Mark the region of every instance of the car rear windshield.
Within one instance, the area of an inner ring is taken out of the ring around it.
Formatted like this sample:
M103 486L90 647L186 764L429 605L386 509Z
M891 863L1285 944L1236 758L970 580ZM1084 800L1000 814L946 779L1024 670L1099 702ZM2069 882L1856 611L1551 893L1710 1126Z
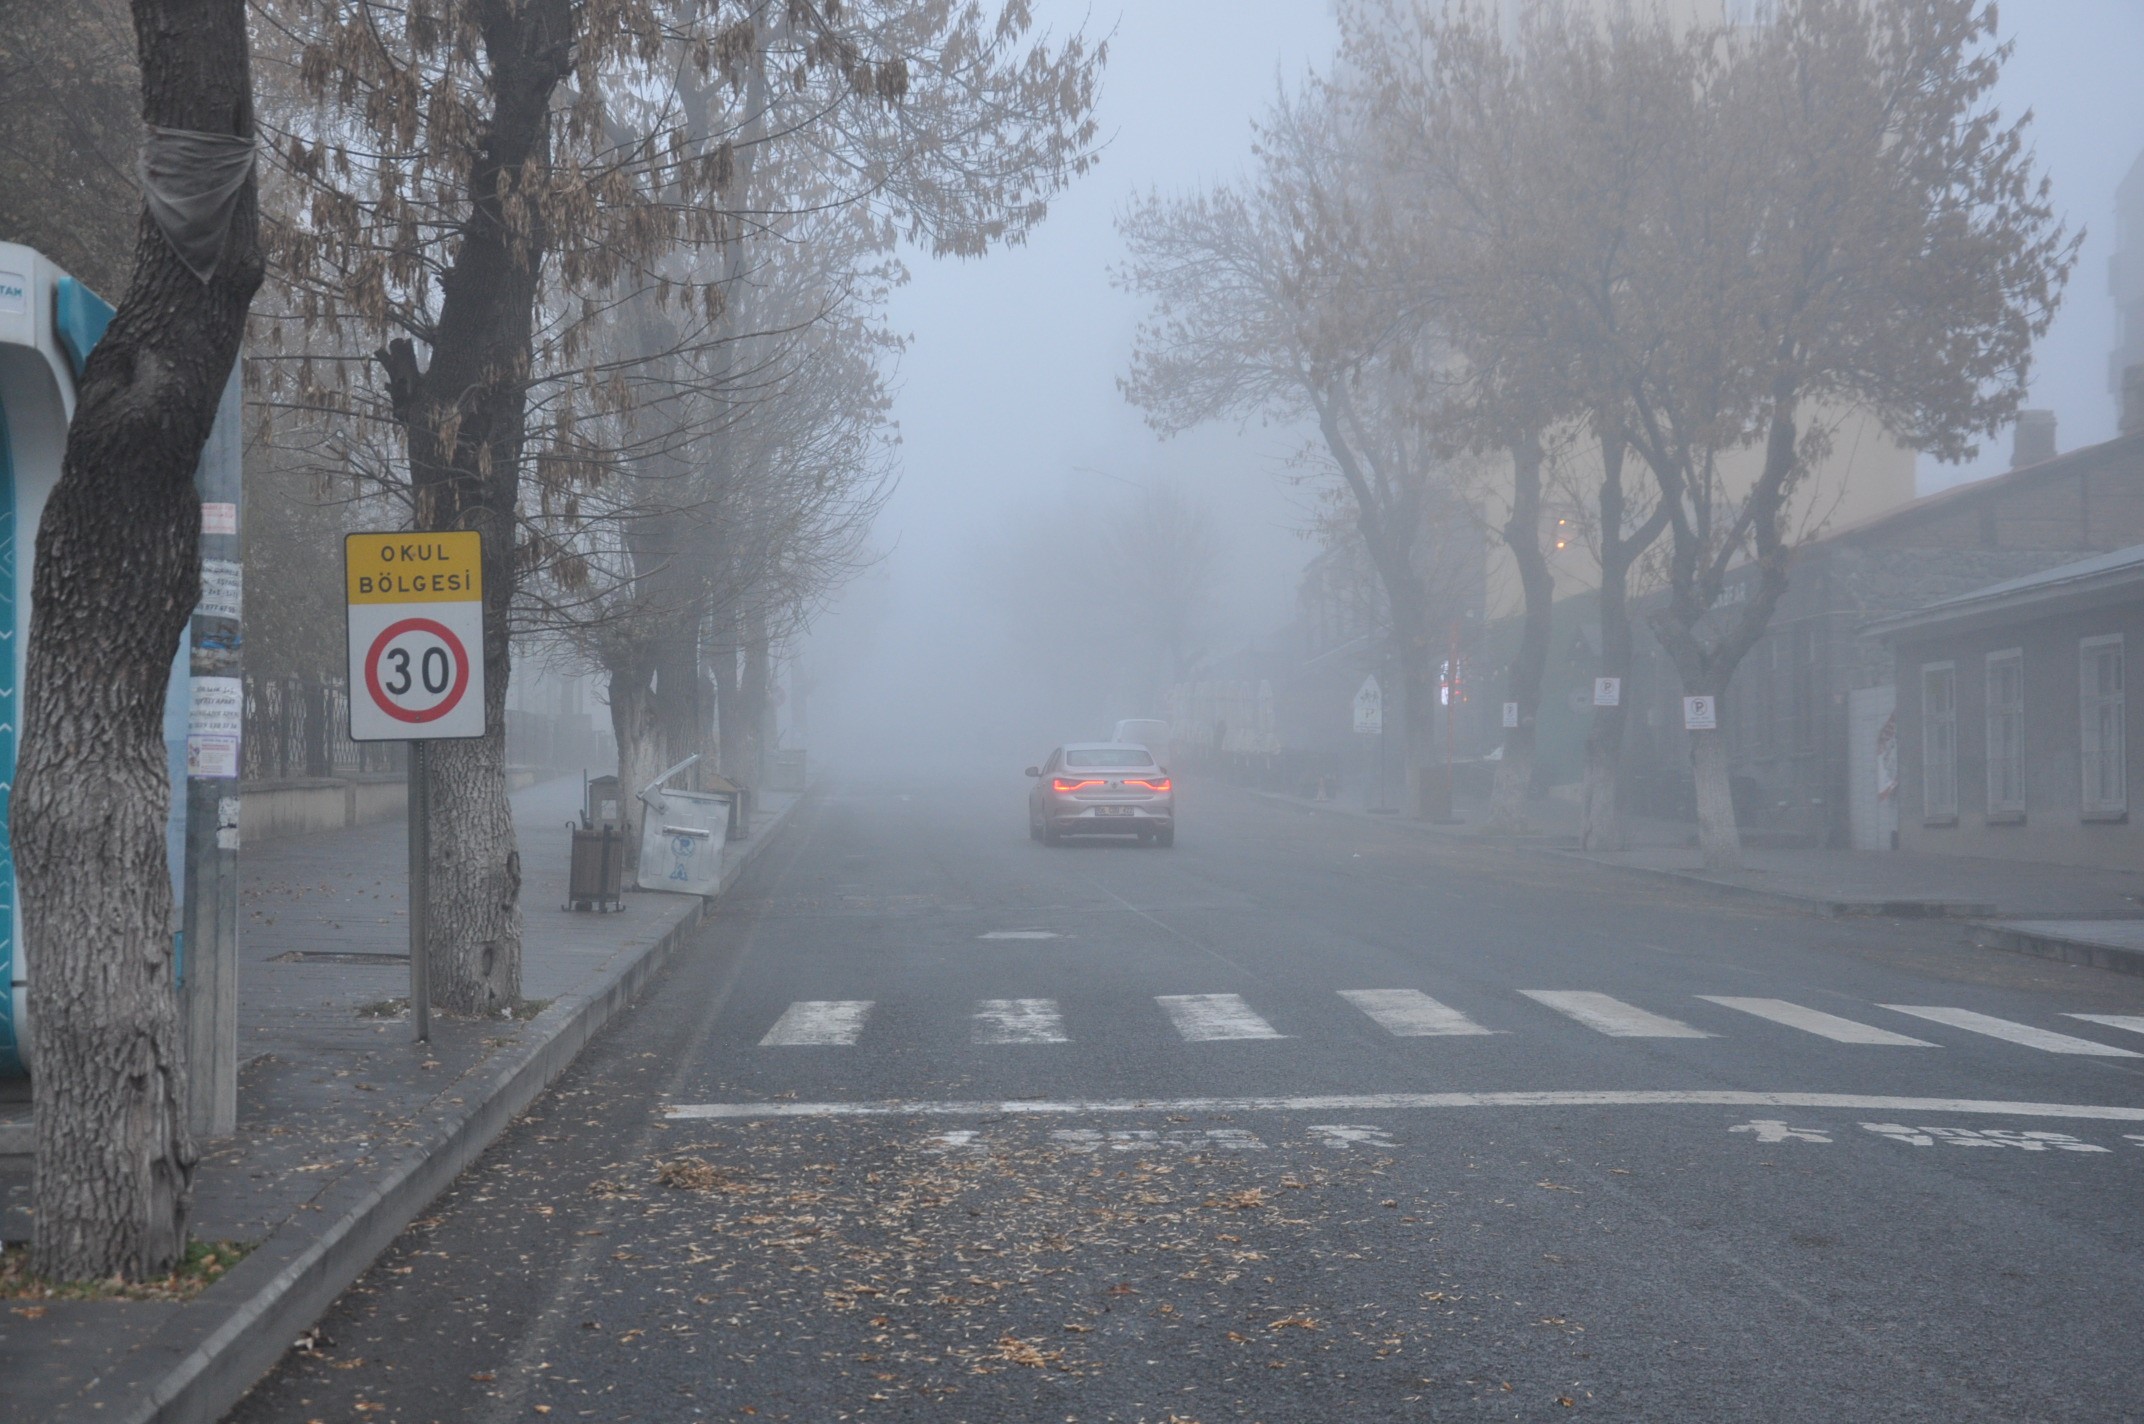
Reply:
M1086 768L1149 767L1154 764L1150 754L1145 749L1136 747L1107 747L1066 750L1064 764L1069 767Z

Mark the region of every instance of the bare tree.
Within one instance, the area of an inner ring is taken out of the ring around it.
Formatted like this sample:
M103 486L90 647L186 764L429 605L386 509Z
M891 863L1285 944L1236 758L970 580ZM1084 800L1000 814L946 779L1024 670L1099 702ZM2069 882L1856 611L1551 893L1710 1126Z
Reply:
M2005 124L1988 99L2009 47L1996 43L1994 8L1977 0L1905 0L1877 7L1851 0L1785 0L1771 26L1690 38L1703 51L1685 122L1667 135L1661 201L1645 227L1609 321L1611 374L1627 419L1619 433L1655 475L1671 534L1666 605L1650 622L1690 695L1724 699L1736 665L1762 633L1786 586L1793 542L1789 500L1826 452L1838 411L1866 409L1899 441L1953 459L2009 420L2023 399L2034 340L2046 330L2075 255L2025 143L2025 120ZM1692 733L1701 846L1707 866L1732 869L1741 859L1722 731ZM1731 578L1743 569L1744 600L1720 607ZM1742 451L1754 469L1742 478L1730 465ZM1644 82L1644 71L1616 75L1620 83Z
M376 0L274 0L270 42L312 103L281 122L277 145L290 195L276 253L297 287L298 319L345 332L334 363L296 361L279 372L294 400L393 423L406 446L406 488L416 528L476 528L485 535L487 737L432 757L434 1000L452 1012L492 1012L519 994L519 864L504 796L502 709L521 574L562 550L564 585L575 575L570 541L529 538L521 522L525 455L562 505L615 468L614 454L581 443L589 412L622 411L633 397L624 369L587 360L586 342L605 305L651 288L686 348L707 340L725 299L722 263L666 266L681 249L716 249L766 213L738 213L723 201L744 143L781 141L817 152L843 191L804 197L870 206L886 238L965 255L1020 237L1043 216L1046 195L1091 160L1093 88L1101 59L1080 41L1029 44L1027 12L912 0L867 0L842 6L769 0L707 5L694 0L454 0L405 12ZM748 95L759 72L780 75L756 109L750 99L703 124L688 111L693 96ZM784 120L756 141L745 128L778 94ZM375 371L347 360L347 349L382 338ZM541 400L545 384L578 384L580 400Z
M1160 484L1144 487L1135 498L1118 504L1103 524L1108 574L1106 593L1118 632L1113 641L1128 652L1128 666L1120 671L1121 692L1132 700L1127 709L1149 712L1159 707L1164 690L1191 675L1206 646L1222 550L1211 514L1172 485Z
M198 596L201 510L192 479L238 351L262 268L251 157L254 125L243 0L134 0L143 118L152 137L151 168L160 179L196 181L234 155L240 179L211 217L170 237L144 205L135 227L132 274L108 330L87 359L59 481L45 505L37 534L23 736L9 835L20 873L25 931L39 951L30 1004L38 1032L34 1270L55 1278L145 1277L168 1272L183 1255L196 1154L188 1129L164 833L171 790L160 718L173 653Z
M1505 445L1511 455L1508 515L1501 528L1525 590L1524 636L1510 676L1519 725L1507 731L1491 820L1515 822L1530 769L1554 588L1542 542L1543 444L1598 447L1598 460L1560 461L1557 478L1584 510L1598 563L1603 677L1627 680L1633 648L1627 601L1631 569L1667 526L1668 508L1623 480L1625 403L1613 377L1611 318L1622 296L1639 235L1660 206L1664 148L1686 116L1701 48L1677 42L1663 25L1620 17L1606 27L1558 6L1531 6L1510 36L1496 16L1466 6L1435 13L1387 0L1342 10L1349 97L1367 116L1390 196L1377 245L1399 271L1381 277L1427 308L1465 362L1449 419L1478 448ZM1615 780L1627 714L1621 700L1595 709L1588 746L1581 842L1593 850L1621 844Z
M1123 388L1158 430L1169 434L1215 418L1310 419L1383 587L1391 646L1403 686L1408 806L1413 814L1445 819L1450 813L1450 785L1434 768L1440 665L1450 651L1452 611L1438 594L1451 573L1438 556L1451 547L1436 528L1469 520L1443 459L1448 445L1438 427L1447 358L1415 311L1386 302L1361 276L1348 249L1367 156L1347 114L1321 93L1279 101L1259 133L1259 168L1252 182L1184 199L1147 198L1119 219L1132 261L1119 280L1151 302Z

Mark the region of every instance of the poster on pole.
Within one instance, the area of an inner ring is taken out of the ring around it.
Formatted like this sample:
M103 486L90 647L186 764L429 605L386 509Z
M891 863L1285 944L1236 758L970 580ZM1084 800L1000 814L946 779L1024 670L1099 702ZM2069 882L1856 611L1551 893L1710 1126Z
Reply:
M463 739L485 734L484 631L480 534L464 532L350 533L345 548L351 739L357 741Z
M1685 731L1713 731L1718 729L1716 699L1711 696L1692 696L1683 698Z

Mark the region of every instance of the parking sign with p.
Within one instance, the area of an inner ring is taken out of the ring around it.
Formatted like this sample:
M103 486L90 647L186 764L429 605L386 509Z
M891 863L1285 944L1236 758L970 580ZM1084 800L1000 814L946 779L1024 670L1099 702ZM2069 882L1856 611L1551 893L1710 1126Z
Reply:
M473 531L346 535L346 576L351 739L359 741L480 738L485 733L481 537Z

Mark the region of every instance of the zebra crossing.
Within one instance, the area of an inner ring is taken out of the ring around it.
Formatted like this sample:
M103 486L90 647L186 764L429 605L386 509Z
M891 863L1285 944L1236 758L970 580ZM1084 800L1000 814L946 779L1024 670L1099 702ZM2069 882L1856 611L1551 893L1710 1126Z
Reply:
M1614 1039L1704 1040L1731 1037L1597 990L1517 990L1522 998L1582 1028ZM1398 1038L1479 1037L1537 1028L1539 1018L1496 1028L1415 988L1337 990L1335 996L1385 1033ZM1693 994L1692 1000L1832 1042L1864 1046L1930 1049L1942 1046L1933 1040L1778 998ZM1154 995L1155 1019L1187 1044L1290 1039L1296 1035L1281 1031L1240 993ZM2144 1058L2139 1051L1957 1007L1932 1005L1870 1004L1871 1014L1892 1013L2046 1053L2107 1058ZM757 1042L761 1048L848 1048L860 1044L871 1021L874 999L798 1000L788 1004ZM1073 1043L1062 1006L1052 998L977 999L971 1012L972 1043L989 1047ZM2124 1032L2144 1034L2144 1016L2073 1014L2065 1017Z

